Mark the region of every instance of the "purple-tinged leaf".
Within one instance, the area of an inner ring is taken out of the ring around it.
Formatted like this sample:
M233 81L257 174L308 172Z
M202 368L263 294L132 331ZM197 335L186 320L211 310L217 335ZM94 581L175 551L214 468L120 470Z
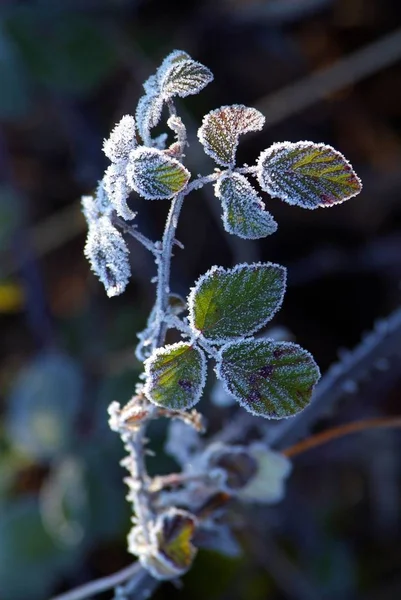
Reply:
M224 227L227 232L238 236L244 239L257 239L265 237L274 233L277 229L277 224L270 213L264 210L264 206L257 192L249 182L243 175L236 173L229 174L231 175L221 177L216 184L215 189L215 194L222 201Z
M265 121L265 117L256 109L240 105L234 105L230 106L224 106L209 113L203 118L202 125L198 131L198 137L204 148L205 152L219 164L223 166L233 166L235 162L235 157L240 135L248 132L261 130Z
M158 149L153 148L139 147L131 153L127 169L127 177L129 185L139 194L146 199L152 200L157 199L167 199L171 198L182 190L186 185L190 177L189 171L177 160L168 156Z
M176 410L184 410L192 407L199 401L205 384L206 374L206 362L204 354L200 349L187 343L179 342L156 350L145 362L145 373L147 378L144 392L151 402L159 406Z
M292 416L299 412L309 404L313 390L320 377L320 372L311 354L296 344L289 342L276 342L268 340L247 340L223 346L216 368L216 374L223 382L228 392L232 394L247 411L255 415L273 419L283 418Z
M283 142L274 144L260 155L258 162L258 179L262 189L274 197L278 197L289 204L308 209L315 209L319 207L329 207L341 203L358 194L362 188L361 182L350 164L341 153L329 146L324 144L303 141L297 143Z

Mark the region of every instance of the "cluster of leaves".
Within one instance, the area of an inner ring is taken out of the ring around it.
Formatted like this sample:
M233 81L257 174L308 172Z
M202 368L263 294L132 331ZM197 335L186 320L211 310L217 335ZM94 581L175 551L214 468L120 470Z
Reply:
M109 407L111 429L120 433L129 455L124 464L130 472L128 497L135 511L143 501L138 491L143 485L137 454L138 432L159 406L168 417L182 416L200 400L205 386L208 359L215 360L215 372L227 392L252 414L272 419L294 416L308 404L320 374L313 357L297 344L255 336L270 321L281 307L286 287L286 268L272 263L240 264L231 269L214 266L198 279L185 301L172 305L168 279L173 239L179 212L170 212L162 241L154 243L140 236L135 225L124 223L137 217L128 204L129 195L133 192L148 200L173 200L171 211L193 190L210 183L222 205L224 227L227 232L245 239L259 239L274 233L278 227L249 178L254 177L263 191L292 205L307 209L334 206L359 193L362 185L351 166L341 154L329 146L310 142L278 142L262 152L254 166L237 166L236 153L241 134L262 130L265 118L258 110L241 105L223 106L206 114L197 134L205 152L219 165L214 172L190 182L191 175L183 164L184 151L187 144L185 125L177 114L173 99L199 93L213 78L211 71L182 51L173 51L144 85L145 93L139 101L135 116L124 115L102 147L110 163L94 197L84 197L83 207L89 226L86 254L110 297L119 294L126 288L130 273L128 250L119 226L142 242L155 256L158 269L156 300L144 332L140 333L137 354L144 362L143 384L138 384L135 398L122 411L116 402ZM158 496L159 507L153 518L138 520L129 536L129 549L156 578L173 578L187 570L195 553L193 542L194 532L200 528L199 511L194 507L204 491L206 504L211 489L239 496L240 490L254 500L264 486L258 482L258 475L270 472L270 501L281 499L284 479L289 473L288 460L264 452L232 446L211 448L190 458L190 464L198 469L195 475L208 479L209 486L183 486L182 493ZM152 131L160 121L165 105L170 114L166 124L176 137L170 144L167 132L152 138ZM175 344L164 345L165 330L176 328L183 338ZM191 476L183 463L182 477Z

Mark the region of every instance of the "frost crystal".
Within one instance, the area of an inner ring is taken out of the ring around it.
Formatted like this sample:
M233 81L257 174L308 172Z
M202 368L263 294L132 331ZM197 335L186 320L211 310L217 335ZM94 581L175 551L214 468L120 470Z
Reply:
M130 115L125 115L113 129L108 139L104 141L103 150L106 156L113 162L118 162L121 160L127 159L130 151L137 146L135 135L136 135L135 122L134 118Z
M162 93L164 99L168 100L175 96L185 97L189 95L193 95L198 93L209 83L213 80L213 76L210 70L200 63L188 58L172 64L165 72L160 81L160 86Z
M111 200L112 204L118 215L127 220L131 220L135 218L136 214L127 206L127 201L130 191L127 183L126 172L126 164L125 160L120 162L111 164L106 170L104 176L104 187Z
M203 119L202 125L198 131L198 137L204 148L205 153L212 157L217 163L223 166L233 166L235 162L235 157L240 135L248 132L261 130L265 122L265 118L258 110L241 105L234 105L230 106L224 106L208 113Z
M93 270L105 287L108 297L119 295L124 291L130 276L129 252L121 233L115 229L106 215L99 219L90 225L84 252L90 263Z
M103 186L103 182L99 182L95 196L84 196L81 198L82 210L88 224L89 225L98 219L102 216L109 216L111 213L113 208L106 192Z
M223 221L224 227L227 232L238 236L245 239L258 239L274 233L277 229L277 224L269 212L264 210L264 205L255 189L243 175L236 173L230 175L221 177L217 182L215 186L215 194L221 200L223 209Z
M276 143L262 153L258 160L257 176L262 189L274 197L278 197L289 204L308 209L315 209L319 207L327 207L341 203L350 198L359 194L362 188L361 182L349 163L342 154L328 145L304 141L295 143L286 142Z

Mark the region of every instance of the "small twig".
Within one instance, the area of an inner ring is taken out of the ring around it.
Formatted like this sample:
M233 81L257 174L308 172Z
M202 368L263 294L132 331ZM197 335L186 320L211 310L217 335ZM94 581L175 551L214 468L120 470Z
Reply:
M367 419L346 424L335 427L309 437L283 450L282 453L287 457L292 458L312 449L340 438L363 431L382 428L401 428L401 416L396 417Z
M152 241L144 235L138 231L135 225L130 225L126 223L123 219L115 215L113 218L113 222L126 233L134 238L144 246L148 250L156 256L160 255L160 251L156 243Z
M138 575L142 572L147 573L138 562L131 565L112 575L101 578L62 594L56 596L50 599L53 600L82 600L86 598L90 598L109 589L113 588Z

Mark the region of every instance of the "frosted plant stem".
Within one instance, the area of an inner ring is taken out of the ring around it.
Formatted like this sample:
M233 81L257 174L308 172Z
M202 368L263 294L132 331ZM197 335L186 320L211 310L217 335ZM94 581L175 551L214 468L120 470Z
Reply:
M159 252L157 244L153 242L148 238L137 230L135 226L129 225L121 218L116 216L113 220L118 227L141 243L143 246L153 254L157 256Z
M156 299L156 318L158 322L158 327L153 339L152 348L158 348L164 344L167 327L164 319L168 308L169 295L170 291L170 276L172 252L179 217L185 195L182 191L174 197L172 201L167 219L162 241L162 246L158 262L157 286Z

